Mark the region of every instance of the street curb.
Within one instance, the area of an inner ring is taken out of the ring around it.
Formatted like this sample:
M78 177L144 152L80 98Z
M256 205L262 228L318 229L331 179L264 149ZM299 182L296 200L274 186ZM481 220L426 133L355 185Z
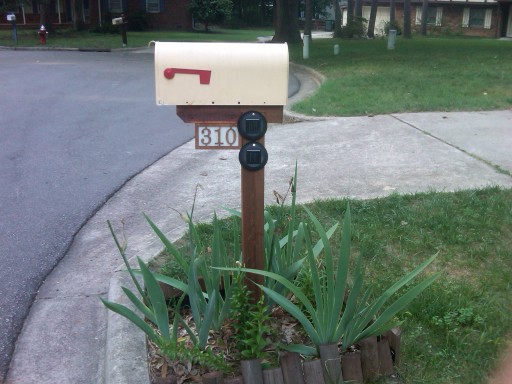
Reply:
M292 111L291 108L295 103L305 98L310 96L326 81L326 77L320 73L309 67L290 62L290 71L294 73L302 84L297 95L293 95L290 99L284 110L284 122L285 124L303 121L322 121L326 119L326 117L309 116ZM304 83L308 83L307 86L310 89L306 92L304 92Z
M24 51L68 51L91 52L104 52L108 53L115 52L131 52L147 48L143 46L142 47L110 48L65 48L48 46L43 48L42 46L38 47L34 46L30 47L22 47L14 46L16 47L6 46L0 46L0 50L12 50L17 51L15 50Z
M12 50L17 51L15 50L24 51L78 51L81 49L77 48L69 48L49 47L20 47L0 46L1 51L2 50Z
M115 51L109 48L71 48L51 47L52 46L45 47L18 47L0 46L0 50L26 51L68 51L91 52L110 52Z
M147 356L146 335L141 330L128 320L114 312L107 310L107 340L106 345L105 378L105 383L110 384L150 384L149 369ZM110 280L108 296L108 301L121 304L135 311L136 310L121 288L125 287L133 292L135 290L135 286L129 274L126 270L116 271Z

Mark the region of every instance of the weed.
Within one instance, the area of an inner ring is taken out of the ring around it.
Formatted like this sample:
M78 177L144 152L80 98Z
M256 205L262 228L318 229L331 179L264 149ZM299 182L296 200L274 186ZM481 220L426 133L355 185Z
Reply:
M240 354L241 359L259 359L263 361L267 360L269 354L264 350L270 343L270 339L272 335L272 329L269 324L270 318L264 296L262 296L257 303L253 303L251 299L252 293L246 289L245 282L245 273L239 271L234 273L233 280L233 293L230 317L235 331L234 338L237 347Z

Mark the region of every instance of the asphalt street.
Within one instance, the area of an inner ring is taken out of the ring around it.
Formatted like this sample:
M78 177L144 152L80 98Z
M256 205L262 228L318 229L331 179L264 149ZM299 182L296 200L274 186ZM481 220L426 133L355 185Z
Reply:
M5 375L16 340L34 298L43 280L65 254L75 234L92 215L129 179L163 156L193 137L193 129L180 121L175 115L173 107L155 107L153 55L126 52L10 51L0 49L0 310L0 383Z

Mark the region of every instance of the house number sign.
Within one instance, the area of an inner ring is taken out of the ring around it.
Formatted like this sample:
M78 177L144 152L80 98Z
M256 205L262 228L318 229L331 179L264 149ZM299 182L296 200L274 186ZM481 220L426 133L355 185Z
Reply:
M203 123L201 122L195 124L195 149L241 149L241 142L239 133L236 124L231 122L221 122L215 123L207 122Z

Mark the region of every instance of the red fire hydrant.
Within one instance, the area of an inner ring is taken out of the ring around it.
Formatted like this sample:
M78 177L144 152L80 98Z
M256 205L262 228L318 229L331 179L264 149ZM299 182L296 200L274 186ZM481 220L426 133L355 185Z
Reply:
M40 38L40 43L42 44L46 44L46 40L48 33L44 25L41 25L40 30L39 28L38 34Z

